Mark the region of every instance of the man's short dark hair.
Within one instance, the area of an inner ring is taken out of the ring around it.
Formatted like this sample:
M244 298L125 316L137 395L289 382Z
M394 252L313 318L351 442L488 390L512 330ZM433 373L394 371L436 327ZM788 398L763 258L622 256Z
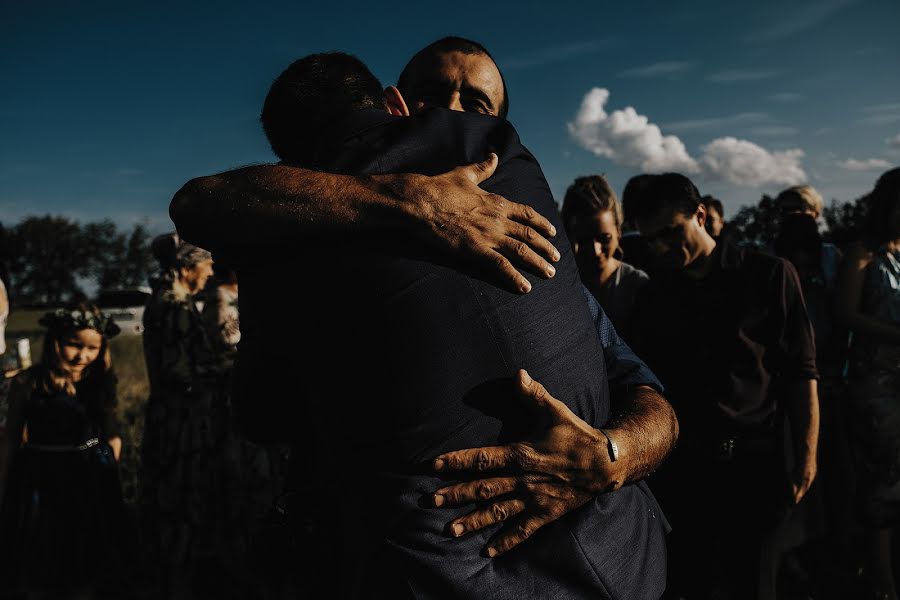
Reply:
M410 91L411 82L415 68L422 63L436 60L441 55L453 52L458 52L468 55L483 55L490 59L497 67L502 83L503 98L498 109L498 116L505 119L508 115L509 103L509 97L505 80L502 73L493 57L484 46L477 42L456 36L447 36L430 44L416 53L405 66L398 79L397 86L403 96L409 101L412 97Z
M712 210L716 211L720 216L724 217L724 207L722 201L710 195L706 195L701 198L701 202L707 209L707 211Z
M654 216L667 209L673 209L685 215L693 215L696 211L701 202L701 196L698 190L688 177L677 173L666 173L658 175L650 175L641 181L639 197L634 199L626 198L625 210L627 219L632 222Z
M317 148L334 125L343 117L354 110L384 107L383 90L380 82L359 58L340 52L329 52L310 55L296 61L286 68L273 83L266 97L260 119L273 151L280 159L299 165L314 166Z
M640 174L630 178L623 189L622 198L622 202L625 221L632 227L634 226L632 214L634 210L634 206L642 201L644 190L647 184L653 176L649 174Z

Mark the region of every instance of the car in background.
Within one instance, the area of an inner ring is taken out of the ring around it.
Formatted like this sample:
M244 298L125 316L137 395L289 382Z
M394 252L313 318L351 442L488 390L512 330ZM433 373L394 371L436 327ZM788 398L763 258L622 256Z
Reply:
M96 300L96 305L120 327L124 335L141 335L143 331L143 317L146 304L151 295L150 287L141 286L136 288L105 290L99 293Z

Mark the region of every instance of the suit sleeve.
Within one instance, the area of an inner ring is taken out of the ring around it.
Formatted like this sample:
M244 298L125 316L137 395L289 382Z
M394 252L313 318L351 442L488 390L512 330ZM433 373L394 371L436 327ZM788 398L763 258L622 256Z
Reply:
M651 387L660 393L665 392L662 384L652 371L637 355L617 333L614 326L594 297L586 288L582 287L582 291L586 299L603 350L611 393L614 395L626 392L631 387L643 385Z

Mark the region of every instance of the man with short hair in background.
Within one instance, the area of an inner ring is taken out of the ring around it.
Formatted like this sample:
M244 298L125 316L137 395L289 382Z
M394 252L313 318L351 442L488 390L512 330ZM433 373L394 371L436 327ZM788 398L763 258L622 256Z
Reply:
M694 184L682 174L653 175L645 182L639 202L624 201L626 216L632 219L660 261L660 268L639 296L635 312L634 346L664 382L681 426L679 446L650 482L674 528L669 538L670 566L668 592L675 598L774 598L777 568L793 506L801 502L815 479L819 423L815 342L796 270L784 259L714 240L705 226L708 215ZM784 444L784 425L790 426L791 444Z

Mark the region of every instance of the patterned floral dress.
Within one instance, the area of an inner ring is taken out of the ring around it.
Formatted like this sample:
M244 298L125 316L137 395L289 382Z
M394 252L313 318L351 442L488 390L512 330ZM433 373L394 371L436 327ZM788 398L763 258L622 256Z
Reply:
M181 297L163 287L153 295L145 312L144 347L151 387L145 422L141 501L144 541L152 564L160 568L164 586L178 586L178 581L189 580L206 588L211 597L216 595L213 584L233 587L253 576L248 570L248 555L256 542L259 526L281 492L281 457L246 441L236 427L229 391L233 353L200 310L196 296Z
M855 413L854 431L858 450L859 493L864 515L871 525L884 526L895 524L900 513L900 345L877 344L859 337L854 340L851 384ZM879 251L865 273L863 289L863 311L870 316L900 326L900 251L890 252L884 249Z

